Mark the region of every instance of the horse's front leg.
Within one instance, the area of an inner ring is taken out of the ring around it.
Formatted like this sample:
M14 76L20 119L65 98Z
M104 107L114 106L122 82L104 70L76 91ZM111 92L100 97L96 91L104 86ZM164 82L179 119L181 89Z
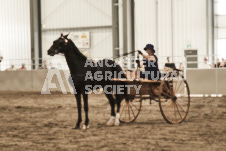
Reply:
M84 106L85 116L86 120L85 118L85 124L83 125L83 129L85 129L89 128L89 123L88 110L88 94L84 93L83 96Z
M80 123L82 122L81 109L81 93L79 93L75 94L75 95L77 102L78 115L78 119L77 123L75 127L75 129L79 129L80 127Z

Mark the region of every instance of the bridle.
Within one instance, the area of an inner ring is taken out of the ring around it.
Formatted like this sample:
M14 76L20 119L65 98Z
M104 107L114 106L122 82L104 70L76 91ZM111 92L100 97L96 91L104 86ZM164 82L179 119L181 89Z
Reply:
M61 37L64 41L63 46L69 45L68 44L68 39L65 39L62 35ZM60 51L62 48L62 47L61 45L58 50L57 48L55 51L56 55L58 53L60 53Z

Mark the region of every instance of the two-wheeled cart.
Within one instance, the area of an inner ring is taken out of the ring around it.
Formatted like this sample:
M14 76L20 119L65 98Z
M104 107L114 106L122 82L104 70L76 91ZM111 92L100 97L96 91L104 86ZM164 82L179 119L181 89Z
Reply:
M147 80L144 79L140 80L132 80L126 79L123 80L126 85L131 85L130 90L126 98L121 102L120 117L120 122L131 122L135 121L139 114L141 110L142 106L142 101L146 99L154 100L159 103L160 110L163 117L166 121L171 124L175 124L180 123L184 121L188 113L190 105L190 94L189 87L187 82L184 78L181 72L177 70L169 72L163 77L159 81ZM121 79L113 79L115 83L123 81ZM138 92L133 86L135 85L140 88Z

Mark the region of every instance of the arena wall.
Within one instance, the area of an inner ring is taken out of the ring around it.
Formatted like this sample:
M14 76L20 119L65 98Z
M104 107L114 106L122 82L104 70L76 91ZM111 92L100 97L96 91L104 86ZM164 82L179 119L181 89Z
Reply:
M19 91L26 92L37 92L48 93L48 89L50 92L57 91L70 93L73 92L73 88L71 86L68 81L69 79L69 71L49 70L38 70L34 71L6 71L0 72L0 91L10 91L15 92ZM226 69L207 69L199 70L195 69L191 70L191 69L186 71L186 75L185 75L189 85L191 94L200 94L204 95L219 94L226 95L226 79L225 81ZM56 88L52 88L51 82L56 84Z
M226 95L226 78L225 80L226 70L224 69L190 69L186 71L186 78L189 84L191 94L205 94L203 95L219 94Z
M48 72L48 70L37 70L35 71L6 71L0 72L0 91L25 92L37 92L48 93L47 89L48 91L49 87L51 92L52 91L62 91L71 92L71 88L72 88L68 82L69 75L69 71L49 70L51 72ZM56 88L50 88L52 86L50 86L51 82L56 84ZM53 76L48 76L49 73L52 73ZM57 73L60 73L60 76L58 77ZM62 80L63 86L62 88L61 82Z

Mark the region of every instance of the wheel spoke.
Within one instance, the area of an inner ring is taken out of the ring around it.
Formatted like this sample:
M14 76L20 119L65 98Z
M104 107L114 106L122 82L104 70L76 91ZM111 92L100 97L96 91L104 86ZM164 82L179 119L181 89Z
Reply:
M181 85L183 81L182 79L178 87L175 91L175 95L176 94Z
M137 108L131 101L131 103L137 110L138 111L140 110L138 109Z
M131 105L129 105L133 114L134 118L136 117L133 110Z
M172 116L173 118L172 113L173 113L172 109L173 101L171 104L171 111L170 116L171 114L170 118L171 116L171 122L173 122L173 120Z
M181 120L182 118L182 117L179 110L178 111L178 107L177 104L175 104L178 112L180 116Z
M171 102L171 100L167 101L165 101L167 102L163 104L162 102L162 106L163 108L169 105ZM164 104L164 107L163 106Z
M176 102L178 105L184 112L184 113L188 113L186 112L185 112L183 108L178 102Z
M126 118L126 111L125 111L125 120L127 120L127 118ZM125 109L126 110L126 109Z
M162 85L166 87L165 88L169 93L171 96L171 92L170 91L165 84Z
M171 83L172 81L172 87L169 88L172 89L171 91L173 96L174 95L174 91L173 84L174 80L172 79Z
M120 114L122 114L124 110L125 105L124 107L125 102L123 102L123 106L121 111Z
M178 100L178 103L181 102L181 104L187 105L188 103L187 101L186 102L181 99L177 99ZM187 102L187 103L186 103Z
M179 80L176 80L175 84L176 82L175 86L174 91L175 89L176 91L177 85L177 84ZM177 93L175 91L174 92Z
M170 101L168 102L170 102L167 106L166 110L164 109L166 113L168 113L168 110L171 106L172 102ZM168 114L166 114L166 117L169 117Z
M165 92L162 91L162 94L167 95L165 96L172 97L170 95L165 93Z
M180 92L178 89L178 92L175 93L181 94L179 93L187 87L186 84L184 87L180 88Z
M129 119L130 121L130 116L129 105L129 101L128 104L128 109Z
M176 104L177 103L174 103L174 107L175 117L176 122L177 120L177 113L175 109L176 107L175 108Z
M175 80L176 85L175 83L175 90L177 88L177 84L178 80Z

